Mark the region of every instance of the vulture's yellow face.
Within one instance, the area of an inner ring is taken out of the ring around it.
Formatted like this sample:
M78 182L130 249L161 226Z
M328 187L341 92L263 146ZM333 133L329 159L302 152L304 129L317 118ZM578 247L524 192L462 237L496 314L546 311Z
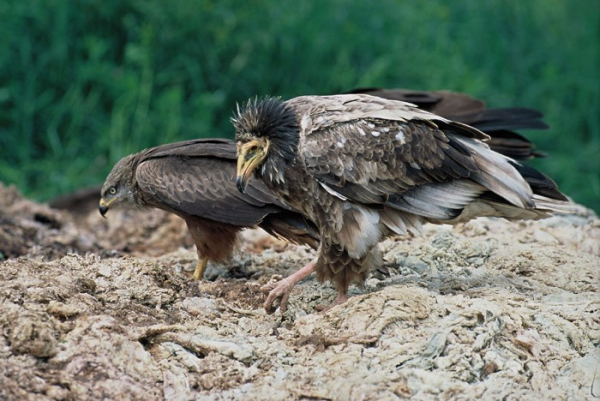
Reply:
M248 181L253 171L264 162L268 154L270 143L268 139L263 137L257 138L256 137L246 142L242 141L237 141L237 151L238 155L236 184L239 190L243 193L245 193Z

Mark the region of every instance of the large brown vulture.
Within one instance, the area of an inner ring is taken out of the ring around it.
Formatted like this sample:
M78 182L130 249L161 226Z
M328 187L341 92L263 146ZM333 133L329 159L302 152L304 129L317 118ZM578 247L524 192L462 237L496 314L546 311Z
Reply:
M319 253L315 260L276 287L270 294L264 307L270 311L273 300L281 296L283 304L295 282L315 270L319 281L329 280L335 285L338 294L334 305L346 302L349 284L364 282L370 271L383 263L377 245L386 235L418 233L423 223L458 223L480 216L497 216L512 219L533 219L545 217L557 211L569 211L571 206L552 181L540 173L490 149L486 143L491 138L477 128L418 109L414 104L362 94L348 94L331 96L304 96L285 101L275 98L250 100L232 119L235 127L238 156L236 185L244 194L252 177L260 178L278 199L316 224L320 237Z

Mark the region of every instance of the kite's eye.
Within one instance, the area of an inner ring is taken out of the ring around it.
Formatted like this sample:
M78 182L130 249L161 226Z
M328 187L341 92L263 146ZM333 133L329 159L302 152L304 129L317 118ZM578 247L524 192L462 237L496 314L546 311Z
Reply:
M115 187L111 187L108 191L110 195L115 195L117 191Z

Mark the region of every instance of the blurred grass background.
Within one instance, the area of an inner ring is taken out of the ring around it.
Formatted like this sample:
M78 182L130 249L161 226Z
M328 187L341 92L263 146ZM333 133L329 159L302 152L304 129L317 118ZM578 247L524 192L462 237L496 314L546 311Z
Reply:
M0 182L16 184L25 195L41 201L83 187L101 183L115 162L124 155L161 143L199 137L233 137L229 118L235 103L255 95L280 95L286 98L306 94L327 94L368 86L460 90L481 98L493 107L526 106L544 111L551 130L525 133L550 156L534 165L557 180L562 190L579 202L600 211L600 1L578 0L469 0L458 2L437 1L349 0L313 1L151 0L3 0L0 6Z

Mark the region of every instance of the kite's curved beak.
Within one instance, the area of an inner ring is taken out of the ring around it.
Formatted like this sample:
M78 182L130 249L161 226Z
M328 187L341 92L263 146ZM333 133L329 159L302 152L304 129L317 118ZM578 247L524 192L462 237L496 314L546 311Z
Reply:
M108 211L109 209L110 203L108 203L102 198L99 203L99 211L102 217L105 217L105 215Z
M245 193L249 179L252 173L265 159L269 148L269 144L268 140L255 139L243 144L238 143L238 154L237 169L236 186L240 192Z

